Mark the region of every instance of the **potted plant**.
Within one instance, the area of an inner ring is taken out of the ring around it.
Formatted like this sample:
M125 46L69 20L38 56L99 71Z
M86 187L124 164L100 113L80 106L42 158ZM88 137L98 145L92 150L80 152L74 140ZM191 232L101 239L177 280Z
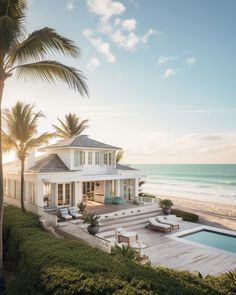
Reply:
M100 216L95 215L94 213L89 213L91 214L87 214L83 217L84 223L85 223L89 224L87 228L87 230L91 235L95 235L99 230L99 222Z
M50 201L51 201L51 197L47 196L45 196L44 199L44 207L49 207Z
M83 202L81 202L78 204L78 208L81 213L83 213L85 211L87 204Z
M166 215L169 215L171 211L171 207L173 206L173 202L171 200L167 199L163 199L159 201L159 204L162 209L163 209L163 213Z

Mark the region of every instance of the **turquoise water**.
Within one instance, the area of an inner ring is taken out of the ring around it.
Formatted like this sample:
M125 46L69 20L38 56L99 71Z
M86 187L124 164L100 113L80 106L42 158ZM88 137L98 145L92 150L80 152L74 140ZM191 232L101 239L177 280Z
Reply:
M236 253L236 237L219 233L213 231L204 230L187 235L186 235L179 238L202 244L216 248L231 252Z
M141 164L139 165L131 165L135 168L140 169L142 174L146 176L146 183L142 190L161 195L175 196L192 198L198 200L216 201L216 202L232 204L236 205L236 164L230 165L225 165L185 164L178 164L174 165L166 164L167 165L159 164Z

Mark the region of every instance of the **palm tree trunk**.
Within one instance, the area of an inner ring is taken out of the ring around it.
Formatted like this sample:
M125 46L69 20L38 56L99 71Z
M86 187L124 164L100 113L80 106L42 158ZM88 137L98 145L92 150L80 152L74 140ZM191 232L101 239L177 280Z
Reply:
M1 133L2 127L2 101L4 85L4 81L2 80L0 80L0 293L4 290L5 290L4 278L3 273L3 239L2 235L3 217L3 203L4 199L3 180L3 175L2 156L2 131Z
M21 163L21 188L20 192L21 200L21 207L23 212L25 212L26 211L24 203L24 172L25 166L24 168L25 164L25 158L22 158L20 159Z

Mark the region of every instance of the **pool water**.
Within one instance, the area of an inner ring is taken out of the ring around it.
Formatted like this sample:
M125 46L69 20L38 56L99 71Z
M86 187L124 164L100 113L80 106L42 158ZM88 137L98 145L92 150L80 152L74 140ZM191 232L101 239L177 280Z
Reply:
M203 230L182 236L179 237L179 238L190 241L202 244L216 248L231 252L236 253L236 236L221 233L208 230Z

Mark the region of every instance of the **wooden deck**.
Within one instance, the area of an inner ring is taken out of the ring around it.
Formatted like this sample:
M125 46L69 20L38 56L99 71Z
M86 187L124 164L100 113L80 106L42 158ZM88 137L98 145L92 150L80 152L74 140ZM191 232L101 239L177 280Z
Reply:
M160 210L155 210L150 208L146 213L123 217L110 220L104 221L99 234L100 236L115 242L115 229L118 227L122 227L132 231L136 231L140 240L147 244L148 246L144 251L145 254L149 256L152 263L152 265L163 266L184 270L194 271L198 271L204 275L211 274L218 274L236 268L236 254L224 251L198 244L192 244L180 239L181 238L176 239L170 238L173 233L181 232L188 229L193 229L201 226L199 224L181 221L179 230L175 230L170 233L165 233L153 230L146 229L145 227L148 223L146 218L161 214Z
M148 223L147 218L162 214L161 210L154 206L140 207L126 209L114 212L107 211L102 217L102 226L100 227L99 236L114 243L116 242L115 235L115 228L122 227L129 231L136 231L140 240L148 245L144 252L150 258L152 265L169 267L181 270L198 271L203 275L212 274L217 274L236 268L236 254L220 250L199 244L191 244L179 238L173 238L173 233L181 232L185 230L197 228L201 225L199 224L181 221L179 230L175 230L170 233L165 233L144 228Z

